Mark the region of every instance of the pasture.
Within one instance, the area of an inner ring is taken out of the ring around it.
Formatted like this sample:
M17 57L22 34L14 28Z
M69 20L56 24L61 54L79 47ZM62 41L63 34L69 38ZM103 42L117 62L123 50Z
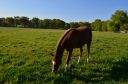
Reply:
M92 84L100 84L98 83L107 84L127 84L128 82L128 34L119 33L107 32L93 32L93 38L91 47L90 64L86 64L86 58L87 54L86 49L86 45L83 47L84 51L81 59L80 64L77 64L78 55L79 55L78 49L75 49L74 52L73 52L71 69L66 73L64 73L65 59L66 55L64 51L63 62L61 66L60 66L57 74L52 74L51 72L52 66L51 62L52 56L50 56L50 53L55 51L55 47L58 40L64 31L64 30L41 29L19 28L0 28L0 84L87 84L85 83Z

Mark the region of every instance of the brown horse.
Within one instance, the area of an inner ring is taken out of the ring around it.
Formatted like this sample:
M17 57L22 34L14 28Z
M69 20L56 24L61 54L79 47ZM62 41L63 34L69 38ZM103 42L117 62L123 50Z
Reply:
M69 29L68 29L60 39L57 45L55 55L52 54L53 57L52 62L53 66L52 68L52 72L57 72L58 68L60 65L62 61L62 58L64 50L65 49L67 50L67 54L66 63L65 70L66 70L68 65L71 58L72 52L74 48L78 48L80 49L80 53L79 57L78 62L79 63L83 50L82 48L84 44L87 44L87 53L88 51L87 58L87 63L89 63L90 46L92 39L92 33L91 28L85 27L80 27L76 29L71 28Z

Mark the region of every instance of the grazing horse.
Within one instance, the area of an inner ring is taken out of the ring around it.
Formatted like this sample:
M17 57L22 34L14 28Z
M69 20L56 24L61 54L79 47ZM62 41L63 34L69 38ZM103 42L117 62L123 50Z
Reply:
M78 63L79 63L83 50L82 48L84 44L87 44L87 63L89 63L90 46L91 45L92 37L92 33L91 28L85 27L80 27L76 29L71 28L69 29L68 29L60 39L57 45L55 54L51 54L53 57L52 62L53 66L52 68L52 72L57 72L58 69L62 61L62 58L64 50L66 49L67 53L66 63L65 70L66 70L68 65L71 58L72 52L74 48L79 48L80 50L80 54L78 60L77 64Z

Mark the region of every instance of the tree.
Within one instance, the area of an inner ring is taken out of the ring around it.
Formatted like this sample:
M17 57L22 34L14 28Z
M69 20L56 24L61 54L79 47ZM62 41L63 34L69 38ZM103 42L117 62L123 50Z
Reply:
M102 24L102 31L108 31L108 26L107 26L109 21L103 21Z
M71 28L75 28L79 27L79 23L77 22L71 22L70 24Z
M43 24L42 27L47 28L52 28L51 24L52 26L52 22L51 19L45 19L41 21L41 24Z
M91 27L91 24L88 22L79 22L79 26L84 26Z
M64 29L65 25L65 22L63 20L57 19L43 19L45 20L41 20L40 26L44 28L60 28Z
M15 21L14 18L10 17L6 17L5 22L8 27L13 27L15 25Z
M15 26L16 28L19 24L20 26L20 16L14 16Z
M108 31L114 31L114 22L110 21L109 20L107 27L108 27Z
M20 18L20 22L22 26L23 24L23 27L28 27L29 23L29 18L24 16L23 16L21 17Z
M31 24L32 22L32 27L37 28L39 27L40 19L35 17L33 19L32 17Z
M96 19L91 25L93 30L100 31L102 31L102 21L100 19Z
M126 32L124 33L127 33L128 31L128 23L125 23L127 24L123 24L121 27L121 30Z
M59 19L53 19L52 22L53 20L53 24L52 24L54 28L62 28L62 30L65 26L65 22Z
M0 18L0 26L4 26L5 22L5 18Z
M44 28L43 20L40 20L39 23L39 28Z
M65 27L63 28L68 29L70 28L70 24L69 23L65 23Z
M127 12L126 12L122 10L117 10L111 17L111 22L114 24L112 26L115 28L113 30L116 32L120 31L120 27L124 24L128 22L128 19Z

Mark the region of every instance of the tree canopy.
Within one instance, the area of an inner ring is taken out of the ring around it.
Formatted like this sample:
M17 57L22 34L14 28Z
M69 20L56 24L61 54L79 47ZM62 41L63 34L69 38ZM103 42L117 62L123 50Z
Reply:
M0 27L23 27L28 28L26 27L35 28L50 28L55 29L59 28L63 29L67 29L71 27L72 28L76 28L81 26L85 26L92 27L92 30L97 31L110 31L119 32L121 29L121 31L126 30L128 30L128 15L127 11L121 10L116 10L118 11L114 11L116 12L112 14L109 20L103 21L101 19L97 19L93 22L89 23L91 22L74 22L66 23L65 21L58 19L42 19L35 17L34 17L31 19L27 17L23 16L19 17L21 16L7 17L1 17L0 20Z

